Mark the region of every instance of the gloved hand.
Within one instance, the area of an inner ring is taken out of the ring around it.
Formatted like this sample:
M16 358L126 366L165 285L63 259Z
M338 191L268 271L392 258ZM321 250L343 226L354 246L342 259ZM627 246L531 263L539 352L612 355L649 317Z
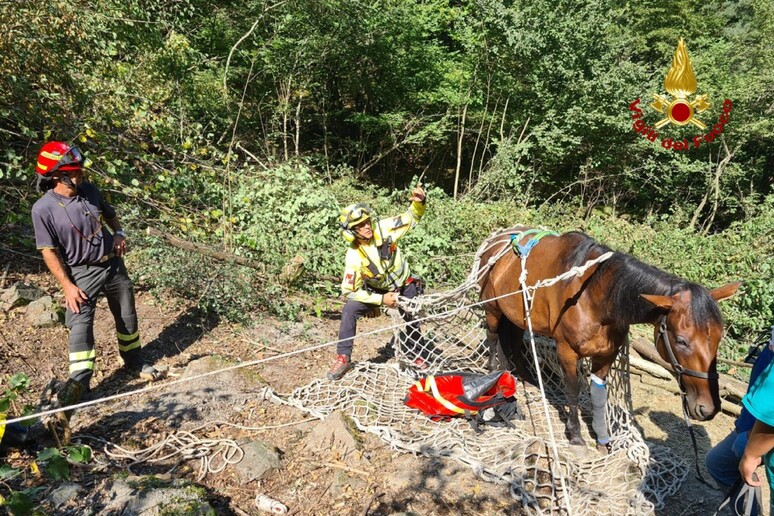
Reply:
M423 203L426 199L426 195L421 185L417 185L412 192L412 196L411 200L417 202Z

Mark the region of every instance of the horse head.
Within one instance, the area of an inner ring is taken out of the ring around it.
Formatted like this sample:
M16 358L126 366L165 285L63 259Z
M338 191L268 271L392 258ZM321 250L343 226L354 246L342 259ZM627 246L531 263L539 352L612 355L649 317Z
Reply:
M709 291L697 285L693 285L670 296L641 294L643 298L657 307L661 315L657 320L655 326L655 342L657 350L663 359L672 365L683 396L685 409L691 418L702 421L712 419L720 409L720 403L716 365L716 356L720 341L724 333L723 323L717 302L732 296L742 283L736 282Z

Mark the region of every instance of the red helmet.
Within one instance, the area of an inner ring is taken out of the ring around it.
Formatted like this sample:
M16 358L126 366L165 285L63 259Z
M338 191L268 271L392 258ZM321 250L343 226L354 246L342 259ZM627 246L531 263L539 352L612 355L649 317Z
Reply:
M36 173L42 175L48 175L56 171L68 171L79 170L84 166L85 160L83 155L77 147L71 146L64 142L52 141L43 145L39 153L36 169Z

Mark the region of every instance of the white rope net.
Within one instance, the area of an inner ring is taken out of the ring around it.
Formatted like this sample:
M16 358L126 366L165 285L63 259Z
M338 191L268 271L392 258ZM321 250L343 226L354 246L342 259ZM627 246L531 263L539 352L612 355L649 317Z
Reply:
M564 384L553 341L537 337L535 341L548 407L546 412L540 389L520 381L516 396L525 419L512 421L516 428L484 425L478 434L463 417L446 422L434 422L419 412L404 405L402 400L411 386L420 375L456 371L486 372L488 353L483 310L479 304L478 279L504 252L510 252L510 235L524 228L516 227L493 234L479 249L470 275L463 285L451 291L422 296L400 303L408 319L421 321L421 337L409 327L395 329L395 362L383 364L361 362L340 381L317 380L294 391L285 402L322 419L337 410L350 416L360 430L378 435L394 449L437 457L451 457L469 466L484 480L510 485L511 494L522 502L526 512L534 514L611 515L652 513L663 507L665 498L676 493L688 473L688 465L667 448L646 443L633 422L629 378L628 345L619 355L608 377L608 424L613 452L606 456L591 448L571 446L564 436ZM582 434L588 444L596 441L589 433L591 412L588 381L589 367L587 359L580 362ZM494 244L504 247L486 264L480 264L480 256ZM529 344L525 345L528 368L536 378ZM428 369L418 372L413 363L421 357ZM394 323L403 322L403 315L391 310ZM570 273L580 274L592 265L587 264ZM548 428L553 428L553 443Z

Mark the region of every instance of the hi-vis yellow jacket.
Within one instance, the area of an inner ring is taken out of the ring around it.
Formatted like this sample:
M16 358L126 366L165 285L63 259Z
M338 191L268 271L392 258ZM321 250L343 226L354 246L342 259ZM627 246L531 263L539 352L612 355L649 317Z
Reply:
M351 244L346 253L344 274L341 286L342 292L349 299L370 304L381 305L383 293L399 290L410 276L410 269L408 264L403 258L400 250L397 246L397 241L415 227L426 211L426 203L413 201L408 210L400 215L380 220L375 224L371 223L374 236L369 244L362 245L356 240Z

